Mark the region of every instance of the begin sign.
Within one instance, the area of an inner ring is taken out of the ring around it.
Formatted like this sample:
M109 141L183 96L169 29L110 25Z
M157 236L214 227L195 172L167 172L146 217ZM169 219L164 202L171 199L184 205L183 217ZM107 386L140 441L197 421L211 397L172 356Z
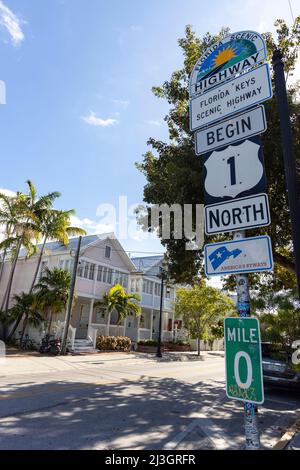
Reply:
M265 114L263 106L259 106L218 123L212 126L202 129L195 133L196 154L199 155L219 148L264 132L267 128Z
M261 344L259 323L257 318L225 318L224 325L225 349L226 371L226 393L229 398L260 404L264 402L263 376L262 371Z

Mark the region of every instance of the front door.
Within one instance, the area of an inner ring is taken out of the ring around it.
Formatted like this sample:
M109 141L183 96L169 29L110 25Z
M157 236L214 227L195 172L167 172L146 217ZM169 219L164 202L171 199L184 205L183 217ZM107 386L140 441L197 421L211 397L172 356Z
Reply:
M88 330L89 314L89 305L87 304L81 304L79 308L79 319L76 331L76 339L86 339L87 337Z

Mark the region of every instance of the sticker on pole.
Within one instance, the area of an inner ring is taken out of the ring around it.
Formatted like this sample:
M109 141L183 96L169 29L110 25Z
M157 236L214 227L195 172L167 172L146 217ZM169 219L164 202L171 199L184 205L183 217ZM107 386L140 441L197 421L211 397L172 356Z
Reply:
M244 273L268 271L273 269L273 262L271 242L270 237L266 235L262 236L252 237L223 242L208 244L204 246L205 268L206 276Z
M229 398L252 403L262 404L264 401L264 394L261 351L261 343L259 321L255 318L225 318L224 323L225 365L226 363L226 393Z

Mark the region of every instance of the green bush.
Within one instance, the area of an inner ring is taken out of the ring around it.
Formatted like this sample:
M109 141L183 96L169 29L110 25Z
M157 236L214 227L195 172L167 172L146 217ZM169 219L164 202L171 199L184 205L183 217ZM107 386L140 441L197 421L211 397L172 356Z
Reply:
M154 340L140 340L139 342L138 340L138 345L149 346L157 346L158 342Z
M131 340L129 337L121 336L104 336L101 335L97 336L96 344L96 348L100 350L119 351L130 351L131 347Z

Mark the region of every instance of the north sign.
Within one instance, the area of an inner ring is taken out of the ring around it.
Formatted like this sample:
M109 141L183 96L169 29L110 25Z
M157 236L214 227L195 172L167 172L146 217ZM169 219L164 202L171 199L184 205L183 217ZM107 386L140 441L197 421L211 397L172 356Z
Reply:
M225 120L214 125L200 130L195 133L195 142L196 154L199 155L225 146L261 133L265 132L267 128L264 106L258 106Z
M267 100L272 97L272 88L269 68L268 64L264 64L238 77L233 80L190 100L190 130L193 131L213 123L226 117Z
M250 197L235 199L232 201L211 205L205 207L205 232L207 235L221 233L231 231L242 230L270 225L270 214L267 194L259 194Z
M270 236L259 236L254 237L210 244L205 245L204 249L205 263L205 271L207 276L256 272L263 271L268 271L273 269L273 262Z
M266 188L266 180L264 166L263 152L260 143L260 138L256 136L241 142L204 155L204 170L203 174L204 182L204 197L206 205L218 203L233 199L237 197L245 197L264 192Z
M262 366L261 347L260 328L258 319L254 318L225 318L224 323L224 337L225 353L226 375L226 393L229 398L251 403L262 404L264 401L264 392Z
M249 31L240 31L242 32L233 33L215 43L205 51L194 66L190 79L190 97L208 90L219 85L223 82L232 79L237 75L256 65L266 60L267 56L265 40L257 32Z

